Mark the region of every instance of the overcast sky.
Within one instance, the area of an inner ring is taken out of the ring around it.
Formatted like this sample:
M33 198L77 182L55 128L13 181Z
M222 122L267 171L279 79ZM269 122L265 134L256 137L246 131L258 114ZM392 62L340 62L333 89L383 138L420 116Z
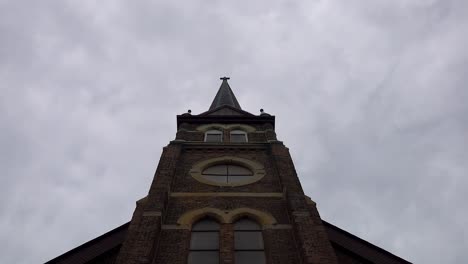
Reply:
M45 262L130 220L136 201L147 194L163 146L176 136L176 115L191 109L195 115L207 110L220 84L219 76L231 76L230 84L244 110L258 115L260 108L276 116L278 137L290 148L303 188L316 203L323 219L414 263L445 264L467 263L468 233L468 105L468 0L409 0L199 1L124 1L120 0L38 1L0 0L0 225L0 263L27 264Z

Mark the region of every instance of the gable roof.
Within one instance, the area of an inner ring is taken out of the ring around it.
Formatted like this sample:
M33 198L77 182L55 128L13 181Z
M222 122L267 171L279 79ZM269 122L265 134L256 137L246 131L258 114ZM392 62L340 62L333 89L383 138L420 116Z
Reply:
M89 262L105 253L121 246L125 238L128 228L130 222L128 222L104 234L81 245L51 260L44 264L83 264Z
M323 220L322 220L330 241L335 249L343 250L369 263L390 264L411 264L411 263L387 251L364 240ZM125 238L127 230L129 226L129 221L121 226L114 229L59 256L45 263L46 264L84 264L104 254L121 246Z
M411 263L389 252L354 235L325 221L322 220L328 235L329 239L333 246L337 246L339 247L372 263L387 264L397 264L404 263L411 264Z

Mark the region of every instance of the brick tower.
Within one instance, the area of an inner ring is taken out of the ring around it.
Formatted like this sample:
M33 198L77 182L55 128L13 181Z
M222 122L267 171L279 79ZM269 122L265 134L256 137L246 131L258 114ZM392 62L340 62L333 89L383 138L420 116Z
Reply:
M337 263L336 257L315 205L303 192L288 150L277 138L275 132L275 117L263 112L258 116L242 110L228 83L228 78L223 76L221 85L208 111L197 115L188 113L177 116L177 136L164 149L147 197L138 202L124 242L117 260L118 264L163 263L183 264L208 263L319 263L328 264Z
M275 131L275 117L262 111L258 116L242 110L228 83L228 78L223 76L221 85L208 111L197 115L187 113L177 116L177 137L164 148L147 197L138 201L131 221L62 255L55 258L47 263L88 264L291 264L345 264L372 263L395 264L408 262L321 219L313 201L304 194L287 147L277 139Z

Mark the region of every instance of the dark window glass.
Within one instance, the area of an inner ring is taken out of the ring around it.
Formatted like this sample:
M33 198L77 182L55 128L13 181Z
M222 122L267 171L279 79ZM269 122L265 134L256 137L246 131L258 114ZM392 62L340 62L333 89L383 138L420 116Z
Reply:
M203 171L203 174L208 175L222 175L226 176L228 173L228 166L226 165L216 165L208 168Z
M240 130L232 130L230 134L230 141L236 143L240 143L247 142L247 135L244 131Z
M192 232L190 247L193 250L217 250L219 247L219 233L216 231L213 231L209 232Z
M192 251L189 253L188 264L218 264L219 262L219 254L218 252L210 251Z
M263 250L263 243L262 232L260 231L236 231L235 234L235 249L238 250Z
M254 230L261 231L261 228L259 224L253 221L246 218L243 218L235 222L234 229L237 230L243 231L250 230Z
M204 175L204 178L211 181L219 183L227 183L227 176L208 176Z
M206 137L206 142L222 142L222 135L220 134L207 134Z
M231 134L230 138L231 140L231 142L236 143L240 143L247 142L247 139L245 134Z
M207 218L200 221L193 225L192 228L190 246L190 251L188 261L189 264L219 264L219 225L216 221Z
M237 264L263 264L266 262L265 259L264 249L263 238L261 227L258 223L247 218L239 219L234 225L235 249L235 259Z
M266 263L264 251L236 251L235 254L235 263L238 264L264 264Z
M203 220L198 222L192 226L192 231L216 231L220 229L218 222L217 222L214 220L207 218L208 219L203 219Z
M253 176L253 172L247 168L237 165L233 165L224 164L220 165L216 165L209 167L202 172L203 177L211 181L223 183L235 182L239 182L247 180L252 176Z
M210 130L206 132L205 137L205 141L208 142L222 142L222 131L216 130Z
M219 224L215 220L208 218L199 221L195 224L192 227L192 231L215 231L219 230Z
M239 175L240 176L251 176L253 173L248 169L244 167L236 165L228 165L228 174L231 176Z

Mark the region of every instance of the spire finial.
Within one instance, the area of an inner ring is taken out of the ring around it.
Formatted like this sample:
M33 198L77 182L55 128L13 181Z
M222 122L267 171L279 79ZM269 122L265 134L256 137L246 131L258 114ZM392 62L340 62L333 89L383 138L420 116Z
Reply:
M225 77L221 77L220 80L226 81L230 79L230 77L223 76Z

